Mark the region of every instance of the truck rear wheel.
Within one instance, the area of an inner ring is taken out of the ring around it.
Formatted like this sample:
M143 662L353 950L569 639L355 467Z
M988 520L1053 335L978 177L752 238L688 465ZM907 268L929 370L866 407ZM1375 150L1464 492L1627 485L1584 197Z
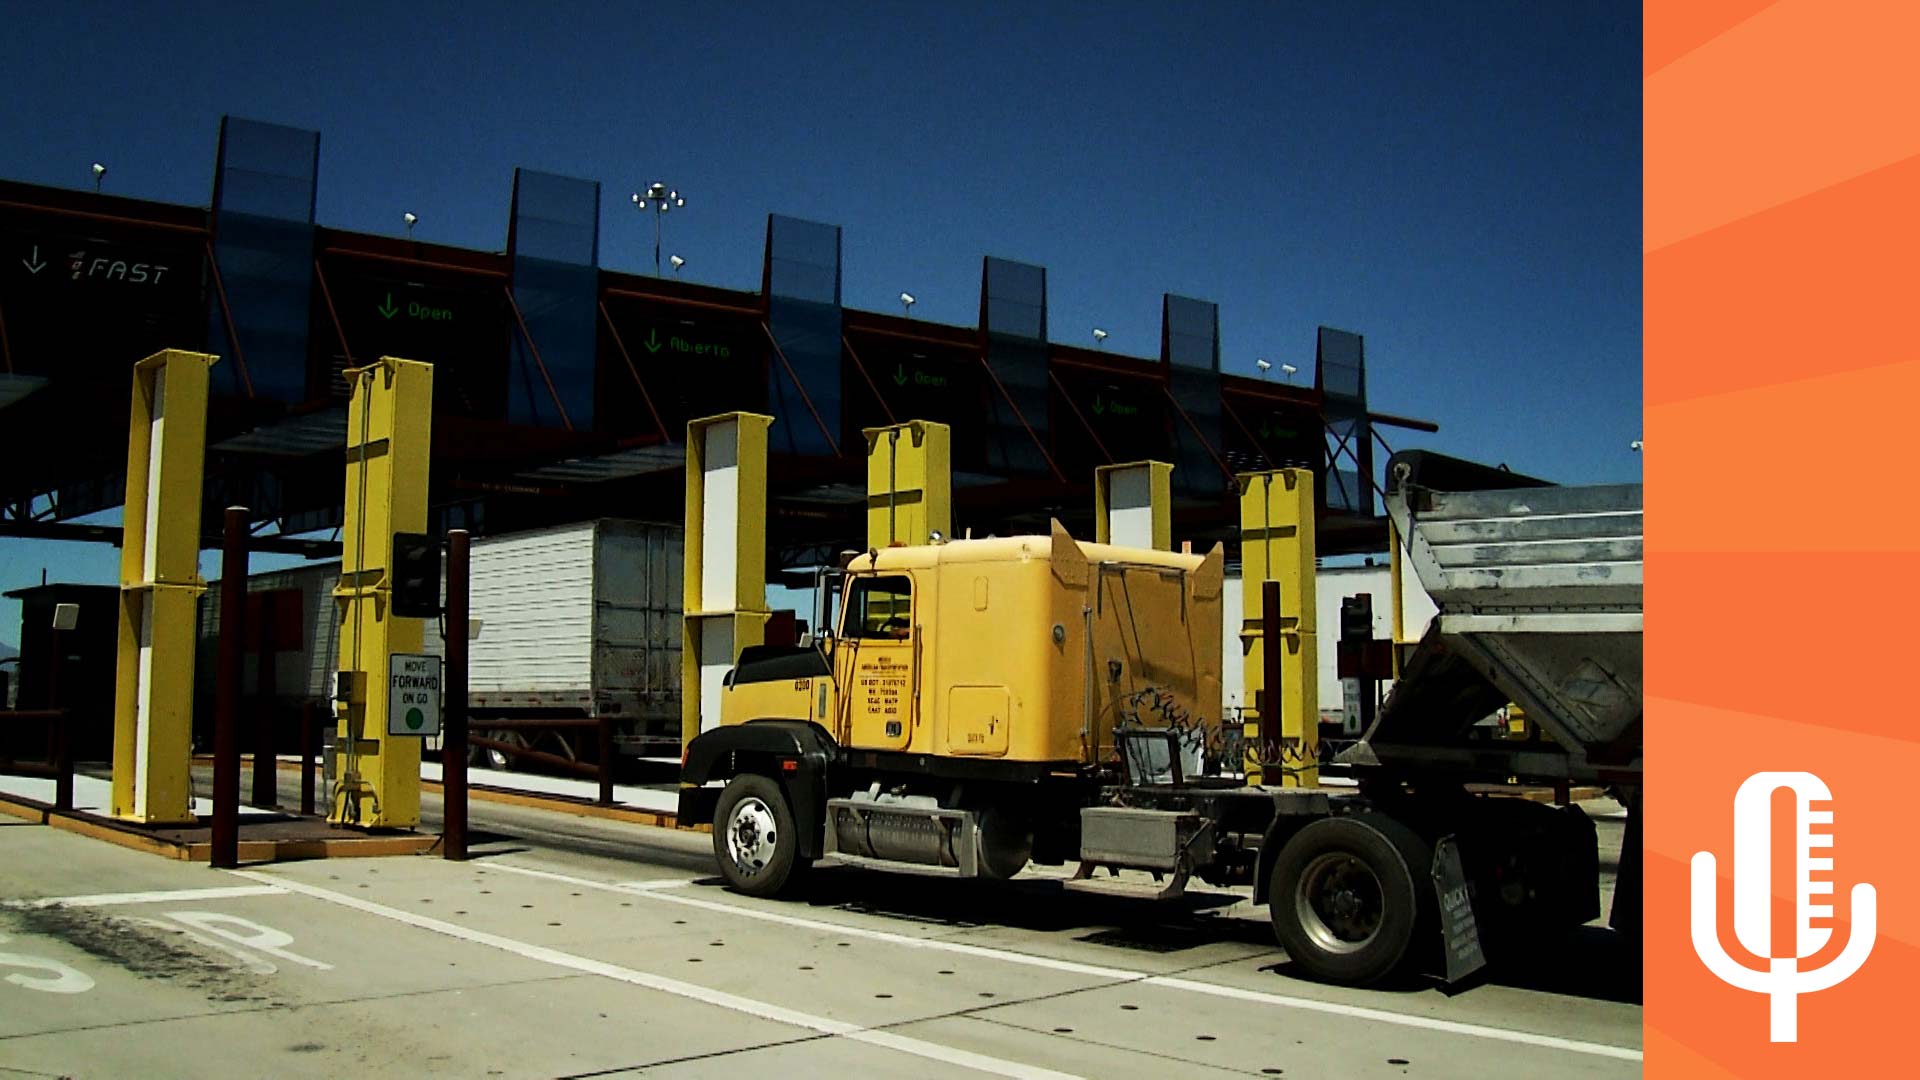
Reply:
M1275 935L1294 963L1315 978L1356 986L1376 982L1395 972L1409 956L1429 906L1426 884L1432 848L1404 826L1375 813L1314 821L1295 833L1275 859L1268 896Z
M731 780L720 795L712 825L713 846L722 876L734 890L751 896L772 897L793 885L810 864L799 857L799 834L791 809L777 781L755 774L742 774Z

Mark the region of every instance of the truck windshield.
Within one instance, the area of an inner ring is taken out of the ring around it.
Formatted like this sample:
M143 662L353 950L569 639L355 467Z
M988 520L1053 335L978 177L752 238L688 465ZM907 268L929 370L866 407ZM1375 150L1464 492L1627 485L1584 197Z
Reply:
M845 635L856 638L884 640L906 640L911 634L911 582L907 576L859 577L850 583L845 607L846 613Z

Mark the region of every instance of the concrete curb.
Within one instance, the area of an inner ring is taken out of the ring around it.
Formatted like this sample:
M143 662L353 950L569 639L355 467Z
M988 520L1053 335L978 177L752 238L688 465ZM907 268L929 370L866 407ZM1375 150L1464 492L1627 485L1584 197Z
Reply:
M184 841L151 835L138 829L89 814L56 811L42 804L14 796L0 796L0 813L144 853L189 862L210 862L211 841ZM237 853L242 862L255 863L347 857L375 857L425 854L438 848L442 839L437 835L355 836L350 834L338 837L277 839L240 839Z

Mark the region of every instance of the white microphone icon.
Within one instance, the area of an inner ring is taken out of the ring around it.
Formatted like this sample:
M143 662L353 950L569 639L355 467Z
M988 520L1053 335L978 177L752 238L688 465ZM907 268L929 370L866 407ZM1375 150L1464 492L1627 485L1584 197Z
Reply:
M1737 988L1771 995L1771 1042L1797 1042L1797 995L1831 988L1857 972L1869 955L1876 935L1876 891L1871 884L1856 883L1851 890L1852 932L1840 955L1823 967L1800 972L1798 962L1817 953L1832 938L1831 928L1811 926L1812 919L1834 917L1832 879L1814 880L1814 873L1831 874L1833 858L1813 856L1814 849L1832 849L1831 831L1815 832L1815 825L1833 826L1833 810L1813 811L1809 803L1833 799L1824 781L1809 772L1758 772L1743 782L1734 799L1735 828L1733 880L1734 928L1738 942L1751 954L1769 959L1770 967L1763 972L1748 968L1730 957L1718 938L1716 857L1708 851L1696 852L1691 861L1691 935L1695 952L1714 975ZM1795 851L1795 941L1792 956L1773 957L1771 936L1772 792L1783 787L1794 790L1797 828Z

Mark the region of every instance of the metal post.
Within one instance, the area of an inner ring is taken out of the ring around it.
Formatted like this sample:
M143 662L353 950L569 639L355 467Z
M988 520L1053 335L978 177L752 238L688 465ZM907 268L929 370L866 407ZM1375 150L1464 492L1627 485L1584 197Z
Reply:
M1282 657L1285 647L1281 634L1280 581L1270 579L1261 582L1261 609L1264 675L1263 699L1257 708L1259 734L1257 756L1262 765L1262 782L1279 784L1286 771L1282 716Z
M50 632L50 643L51 661L49 669L46 699L46 708L50 711L58 711L58 678L61 665L61 632L57 616ZM46 746L49 757L53 754L57 737L53 731L58 722L56 718L51 723L47 733Z
M613 804L613 729L611 716L603 715L598 718L598 740L599 784L598 801L600 805L609 806Z
M225 513L225 522L220 593L220 631L216 682L213 804L211 866L230 870L238 865L238 819L240 756L238 740L238 715L242 686L247 560L248 510L230 506Z
M55 810L71 811L73 807L74 779L74 768L71 751L70 730L71 714L63 709L54 718L54 743L53 762L55 769Z
M263 591L259 596L257 647L256 703L253 718L253 757L251 805L257 808L271 809L277 806L277 764L275 754L275 732L277 693L273 640L274 620L272 593Z
M315 704L311 699L302 704L299 736L301 779L300 812L303 816L312 816L315 812L315 733L313 723Z
M443 852L445 859L458 861L467 859L467 823L468 693L470 537L466 530L451 530L448 535L448 552L446 570L446 642L442 708L443 720L441 754L443 789Z

